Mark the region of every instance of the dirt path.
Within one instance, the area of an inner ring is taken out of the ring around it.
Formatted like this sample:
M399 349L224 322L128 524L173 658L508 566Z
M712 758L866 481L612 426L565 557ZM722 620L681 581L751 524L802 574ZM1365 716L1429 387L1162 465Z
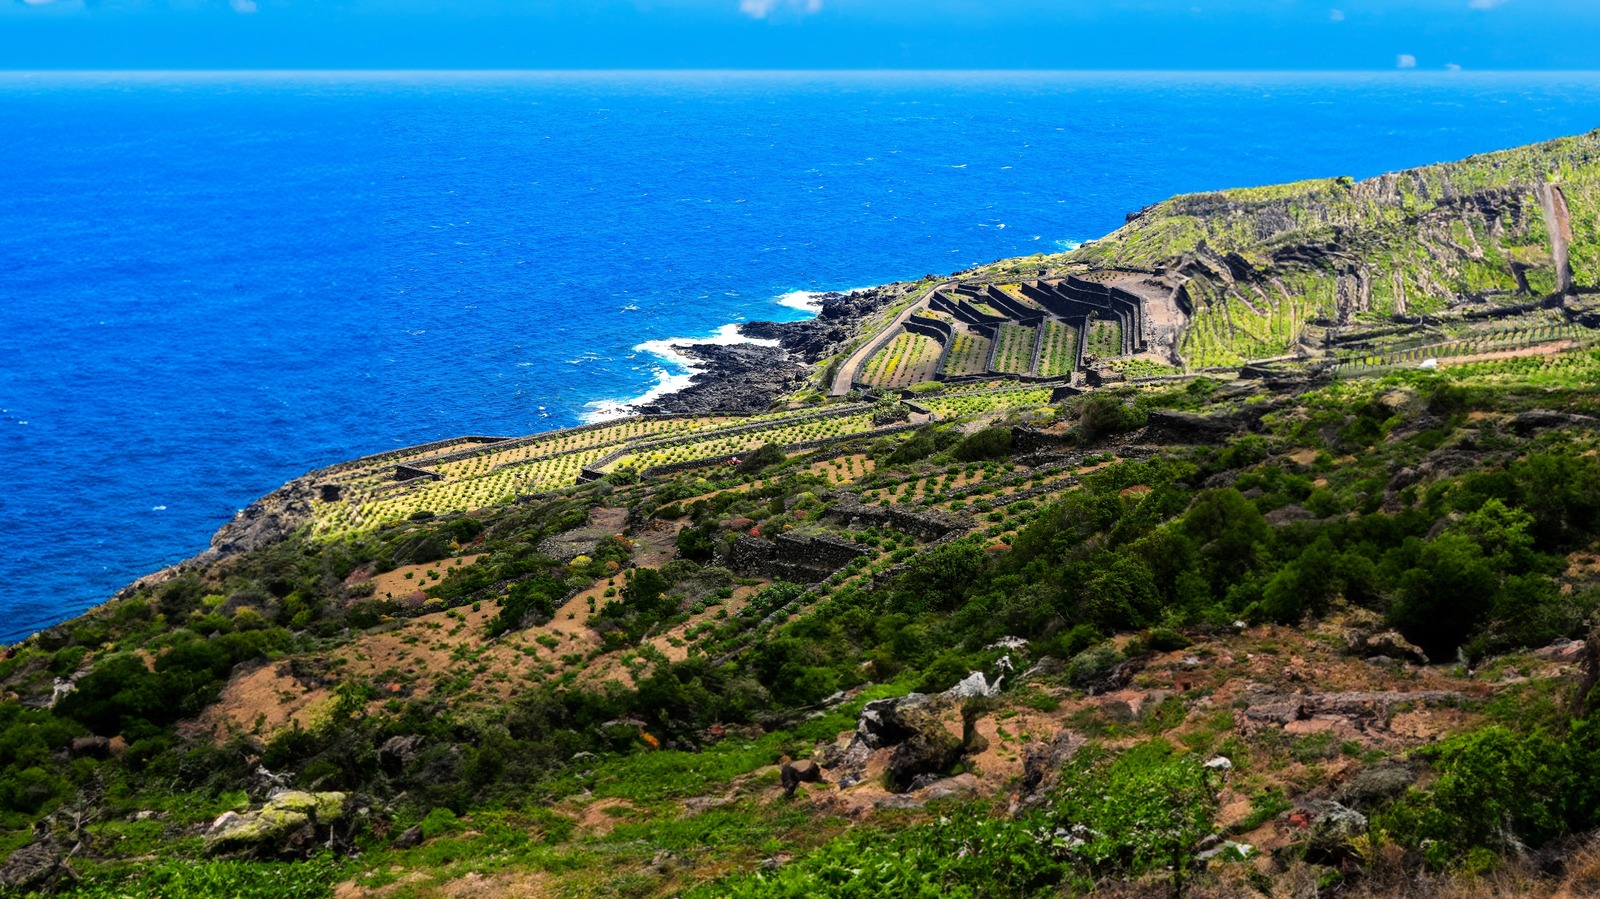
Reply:
M841 365L835 375L830 394L834 396L844 396L851 390L859 370L869 357L899 328L917 311L926 307L936 291L949 287L955 282L944 282L931 288L919 299L904 310L888 325L848 357Z

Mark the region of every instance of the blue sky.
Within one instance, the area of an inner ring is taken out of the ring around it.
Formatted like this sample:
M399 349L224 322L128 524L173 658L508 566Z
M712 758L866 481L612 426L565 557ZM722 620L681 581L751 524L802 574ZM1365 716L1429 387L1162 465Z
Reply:
M610 69L614 68L879 69L1446 70L1553 70L1600 69L1600 0L957 0L0 0L0 69Z

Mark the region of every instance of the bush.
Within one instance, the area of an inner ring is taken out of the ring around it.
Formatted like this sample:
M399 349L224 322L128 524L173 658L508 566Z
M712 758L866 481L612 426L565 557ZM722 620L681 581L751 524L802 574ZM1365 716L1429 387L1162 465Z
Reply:
M1148 413L1134 401L1112 393L1097 392L1086 398L1079 408L1079 425L1085 437L1089 439L1124 433L1143 427L1147 423Z
M1081 689L1088 689L1102 684L1122 659L1120 653L1109 644L1102 644L1082 651L1072 658L1068 665L1067 674L1069 683Z
M969 462L1000 458L1011 454L1013 440L1010 429L1002 427L990 427L967 436L954 446L952 453L959 460Z
M756 474L771 466L780 464L787 461L787 454L781 446L771 443L766 443L742 460L737 470L742 474Z

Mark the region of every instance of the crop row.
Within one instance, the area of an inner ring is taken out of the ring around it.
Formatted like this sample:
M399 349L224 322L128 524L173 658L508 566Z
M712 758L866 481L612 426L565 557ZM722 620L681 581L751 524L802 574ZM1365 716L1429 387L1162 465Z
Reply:
M931 378L937 365L941 347L938 341L922 335L902 332L869 359L862 381L873 386L894 388L905 387Z
M946 375L955 377L981 374L985 369L990 346L990 339L965 330L957 330L954 335L950 348L945 360L943 371Z
M997 335L999 346L995 360L995 370L1008 373L1021 374L1028 374L1032 367L1032 352L1036 329L1009 322L1000 324Z
M707 440L649 450L623 456L609 465L608 469L627 468L641 470L661 465L731 456L748 452L768 443L785 445L837 437L845 437L871 430L873 426L870 413L864 412L856 415L808 421L717 437L709 435Z

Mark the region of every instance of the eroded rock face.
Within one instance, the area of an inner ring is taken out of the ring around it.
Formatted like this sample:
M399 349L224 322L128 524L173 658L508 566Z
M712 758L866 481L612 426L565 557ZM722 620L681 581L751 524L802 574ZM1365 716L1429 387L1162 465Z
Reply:
M346 822L349 812L350 796L341 792L284 791L274 796L260 809L245 813L228 812L217 819L205 835L207 850L213 853L237 853L260 856L290 856L304 853L319 843L319 828L331 828Z

